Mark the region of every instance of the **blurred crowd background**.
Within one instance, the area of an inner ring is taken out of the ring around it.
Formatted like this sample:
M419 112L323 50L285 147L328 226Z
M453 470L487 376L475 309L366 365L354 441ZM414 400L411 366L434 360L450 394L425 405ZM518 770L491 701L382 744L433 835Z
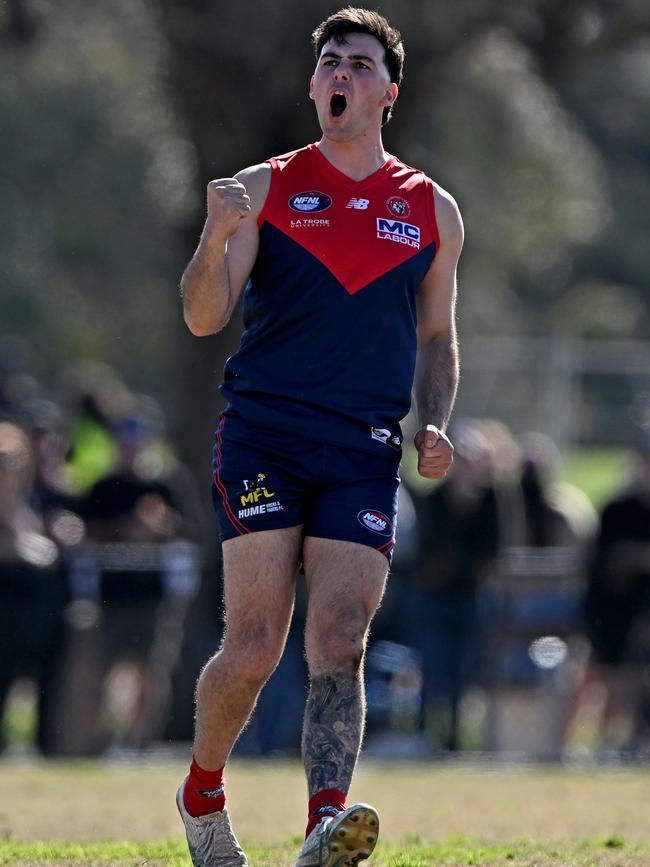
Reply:
M450 478L436 487L418 480L411 451L405 453L396 560L367 654L368 753L390 756L435 756L457 751L488 751L546 759L589 756L647 760L650 737L650 259L646 253L650 207L650 6L635 1L390 0L379 7L403 31L407 52L405 82L384 144L407 162L420 166L458 198L468 236L458 279L462 376L453 432L458 455ZM319 137L306 85L314 63L308 34L336 3L134 0L90 7L79 0L7 0L0 8L0 727L5 750L29 746L49 755L100 755L192 738L192 692L198 669L220 640L219 552L209 498L212 429L221 406L217 391L224 361L239 343L240 316L215 338L193 339L182 325L177 285L203 224L205 183ZM300 584L295 617L284 657L237 749L251 755L296 755L306 685L301 636L304 601Z

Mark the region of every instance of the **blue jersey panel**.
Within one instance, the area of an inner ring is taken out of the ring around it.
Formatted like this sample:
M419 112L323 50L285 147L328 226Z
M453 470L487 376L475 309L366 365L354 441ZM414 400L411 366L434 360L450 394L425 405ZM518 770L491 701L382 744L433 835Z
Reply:
M435 244L431 244L352 295L315 256L270 223L264 223L260 233L260 248L249 286L244 293L244 333L239 351L227 361L222 393L242 417L268 427L291 431L316 439L373 451L387 446L371 436L371 428L379 428L400 435L399 423L409 410L416 351L416 293L435 255Z

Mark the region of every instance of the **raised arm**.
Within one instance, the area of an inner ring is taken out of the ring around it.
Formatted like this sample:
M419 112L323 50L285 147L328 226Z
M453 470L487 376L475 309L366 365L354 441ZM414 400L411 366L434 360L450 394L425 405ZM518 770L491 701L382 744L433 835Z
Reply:
M418 469L420 475L433 479L443 478L453 461L453 448L445 433L455 399L459 376L459 367L455 320L456 284L456 271L464 237L462 220L455 200L441 188L436 189L436 213L440 238L440 248L421 286L418 298L418 350L414 389L419 421L419 430L415 438L415 445L419 452Z
M267 196L271 178L271 167L266 163L244 169L234 177L210 181L207 191L207 217L198 246L181 279L181 293L184 319L191 332L198 337L216 333L225 327L229 320L251 272L258 251L259 239L257 220Z

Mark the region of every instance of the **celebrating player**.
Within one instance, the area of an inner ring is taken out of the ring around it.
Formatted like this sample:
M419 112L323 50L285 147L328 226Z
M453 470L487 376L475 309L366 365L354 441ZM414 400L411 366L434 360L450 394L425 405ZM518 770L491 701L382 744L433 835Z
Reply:
M394 544L402 437L399 421L408 413L414 381L420 429L415 438L421 476L442 479L451 464L454 449L444 433L458 386L458 361L454 317L457 264L464 234L455 200L429 178L383 150L381 128L390 118L401 81L404 52L400 34L375 12L347 7L321 23L312 36L318 61L309 86L323 134L320 141L209 183L206 223L196 252L181 279L185 320L193 335L211 335L224 327L243 291L245 328L239 350L226 364L222 393L229 401L216 433L213 497L223 539L225 632L221 648L202 670L196 693L196 728L192 766L176 797L195 866L247 865L225 808L224 766L263 686L281 658L292 614L296 575L302 563L308 595L305 643L310 679L302 742L309 797L306 839L297 859L298 867L352 865L372 854L380 828L377 811L368 804L345 805L362 739L365 713L362 669L369 624L381 600Z

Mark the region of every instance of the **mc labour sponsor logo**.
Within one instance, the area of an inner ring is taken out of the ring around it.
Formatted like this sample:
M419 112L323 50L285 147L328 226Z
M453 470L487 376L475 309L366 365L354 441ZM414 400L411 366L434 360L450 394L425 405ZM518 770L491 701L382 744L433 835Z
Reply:
M383 218L377 218L377 238L381 239L388 240L408 246L418 250L420 249L420 227L398 220L394 220Z
M383 536L391 536L393 531L392 523L388 517L379 511L371 509L359 511L357 516L357 520L368 529L377 534Z

